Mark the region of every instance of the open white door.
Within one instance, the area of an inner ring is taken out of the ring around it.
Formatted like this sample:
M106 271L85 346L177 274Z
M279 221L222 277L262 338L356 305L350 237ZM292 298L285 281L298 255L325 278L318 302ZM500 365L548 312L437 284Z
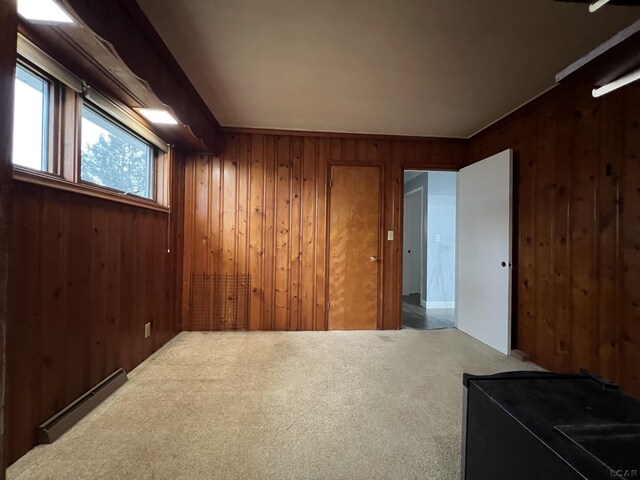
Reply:
M511 347L511 266L512 214L512 150L509 149L460 170L458 180L457 213L458 244L457 253L457 328L462 331L505 354L509 354Z

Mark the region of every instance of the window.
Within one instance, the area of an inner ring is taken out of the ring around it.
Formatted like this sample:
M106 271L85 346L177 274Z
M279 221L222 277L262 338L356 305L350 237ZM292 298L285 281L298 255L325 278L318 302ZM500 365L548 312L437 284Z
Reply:
M148 127L135 110L121 103L118 99L95 90L23 36L18 34L18 62L16 68L13 161L15 179L167 212L169 206L171 165L172 159L170 147Z
M13 163L30 169L47 171L49 163L49 95L50 85L48 81L18 63L16 70L15 85L13 155Z
M88 182L149 199L153 199L154 157L154 150L150 145L131 133L91 107L85 105L83 109L81 131L81 143L82 147L80 172L82 181Z

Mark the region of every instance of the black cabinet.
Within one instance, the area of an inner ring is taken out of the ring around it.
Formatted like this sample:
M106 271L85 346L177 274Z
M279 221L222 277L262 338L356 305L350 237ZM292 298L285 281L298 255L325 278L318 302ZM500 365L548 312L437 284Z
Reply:
M462 454L462 480L571 480L624 478L640 480L640 401L624 394L615 386L587 374L563 375L544 372L510 372L491 376L464 375L464 400Z

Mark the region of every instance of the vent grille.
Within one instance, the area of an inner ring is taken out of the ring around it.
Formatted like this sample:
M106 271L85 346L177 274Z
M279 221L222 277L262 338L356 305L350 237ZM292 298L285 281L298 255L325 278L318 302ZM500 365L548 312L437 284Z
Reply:
M192 274L190 290L189 317L192 330L216 331L221 330L247 330L249 308L251 275L244 275Z

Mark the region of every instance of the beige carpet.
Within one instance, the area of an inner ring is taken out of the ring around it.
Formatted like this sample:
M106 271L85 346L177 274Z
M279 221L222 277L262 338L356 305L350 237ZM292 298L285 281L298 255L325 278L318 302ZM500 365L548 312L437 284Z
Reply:
M456 330L423 331L405 330L380 332L228 333L182 333L130 374L130 381L53 445L36 447L8 470L9 480L44 479L403 479L459 479L462 372L481 374L537 367L504 356Z

